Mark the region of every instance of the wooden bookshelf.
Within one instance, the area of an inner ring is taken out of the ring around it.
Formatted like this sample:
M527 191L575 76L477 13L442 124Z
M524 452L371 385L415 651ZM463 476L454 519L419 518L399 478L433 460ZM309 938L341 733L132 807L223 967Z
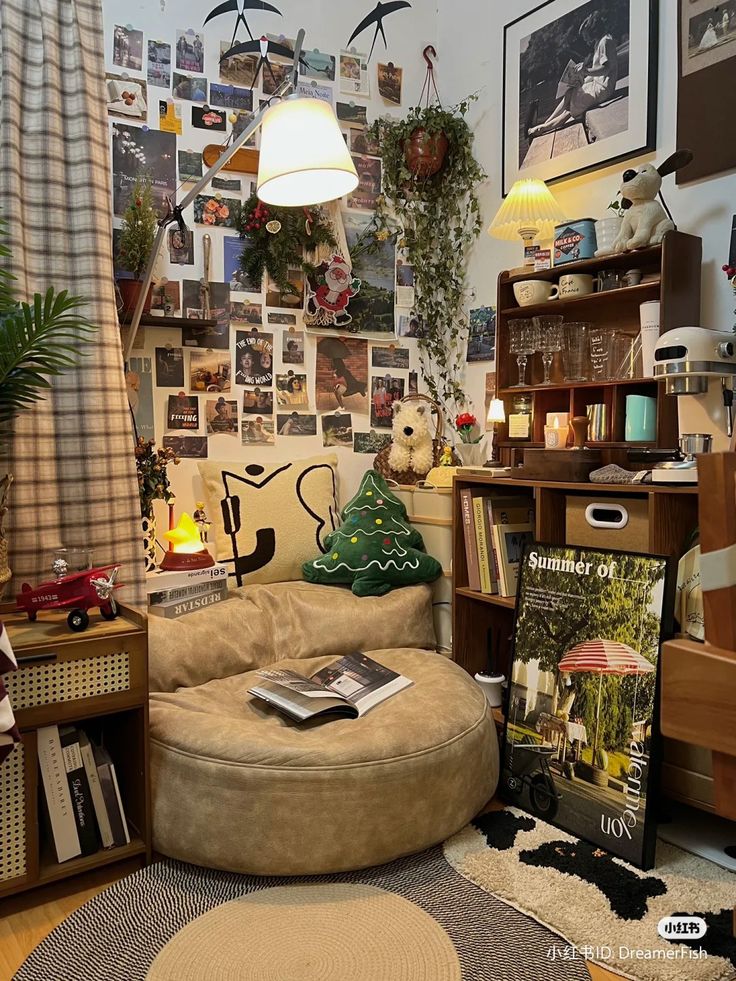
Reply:
M0 613L18 661L18 671L4 675L23 740L3 765L0 777L5 781L0 788L15 804L4 809L0 800L0 898L133 858L150 861L151 849L148 726L147 629L145 619L134 610L123 608L117 620L105 621L93 610L90 625L84 633L73 633L67 628L65 611L42 611L32 624L25 614L15 613L15 604L0 604ZM43 790L38 770L37 730L45 725L79 725L95 742L103 742L114 763L131 838L130 843L59 863L41 816Z
M595 327L636 337L640 328L639 305L646 300L660 300L660 333L683 325L699 323L702 243L699 238L679 232L669 232L661 244L632 252L610 255L568 263L544 271L522 270L503 271L498 278L496 352L498 395L504 401L507 418L516 394L527 393L532 397L532 415L529 438L524 440L509 439L507 423L497 425L495 442L503 464L514 466L522 462L523 448L543 445L543 431L547 413L567 413L571 416L585 415L588 404L603 403L607 410L606 440L589 444L602 450L603 463L620 462L619 450L625 446L625 416L626 396L633 393L657 398L657 431L655 442L631 444L640 447L676 448L678 432L678 399L664 395L663 385L652 378L595 379L583 382L565 381L562 353L554 354L550 385L542 385L543 369L540 353L529 356L527 370L528 385L518 388L516 357L509 351L509 321L545 315L562 315L567 322L586 322ZM631 268L642 270L643 282L635 286L519 307L513 293L514 284L526 278L555 282L563 275L574 273L596 274L604 270L615 269L622 273Z

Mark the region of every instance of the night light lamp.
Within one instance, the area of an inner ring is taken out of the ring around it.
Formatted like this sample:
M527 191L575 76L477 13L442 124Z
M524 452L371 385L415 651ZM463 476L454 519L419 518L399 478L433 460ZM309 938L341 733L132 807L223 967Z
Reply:
M172 550L166 552L160 567L163 571L186 571L211 567L215 564L213 558L201 541L200 530L188 513L184 512L180 517L177 526L164 533L164 537L173 545Z

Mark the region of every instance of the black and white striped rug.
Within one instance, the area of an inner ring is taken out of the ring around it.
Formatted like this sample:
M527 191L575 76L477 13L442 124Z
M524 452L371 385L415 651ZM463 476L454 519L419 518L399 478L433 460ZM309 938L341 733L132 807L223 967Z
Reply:
M487 981L590 981L582 959L570 961L563 958L564 942L551 931L466 879L445 860L441 846L376 868L346 874L293 879L240 876L166 860L139 871L103 891L64 921L36 948L16 975L16 981L149 981L177 977L175 964L187 965L182 943L192 942L192 958L211 965L204 973L188 964L184 978L251 981L351 981L340 965L346 963L346 949L357 966L350 975L375 981ZM221 940L223 924L209 932L205 918L219 909L228 911L231 935L239 931L231 926L239 921L246 930L248 912L256 903L233 902L251 896L262 908L271 901L283 912L284 886L296 887L294 935L290 937L289 919L279 916L273 963L255 963L240 940L228 955ZM329 928L329 913L324 914L331 942L306 945L305 934L296 932L301 910L313 890L316 902L325 902L325 885L361 886L350 893L350 900L365 903L366 917L372 917L371 929ZM402 917L408 909L417 925L417 936L412 938L410 926L402 934L388 918ZM278 974L284 949L289 951L293 972ZM211 942L210 962L202 959L201 943ZM304 943L304 959L294 958L293 950ZM387 956L387 944L396 944L396 957ZM383 894L381 910L370 907ZM203 928L195 935L190 929L200 921Z

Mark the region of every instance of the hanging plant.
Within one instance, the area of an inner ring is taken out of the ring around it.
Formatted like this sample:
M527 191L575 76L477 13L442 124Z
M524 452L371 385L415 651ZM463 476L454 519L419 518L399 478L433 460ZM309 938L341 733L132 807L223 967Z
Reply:
M247 246L241 252L240 265L247 279L253 282L261 282L265 270L282 293L297 293L288 278L289 267L297 266L307 272L313 268L305 256L324 244L334 249L337 245L331 224L324 211L319 208L289 208L266 205L253 195L245 202L240 214L238 229L241 238L247 241Z
M424 326L419 346L422 373L430 396L442 405L449 419L467 402L459 367L465 360L466 319L464 315L468 251L481 230L481 212L475 189L486 176L473 156L473 135L464 118L474 97L470 97L449 110L438 104L413 107L403 120L385 118L374 121L369 134L380 143L383 165L383 196L377 205L382 222L391 214L403 227L403 236L398 245L405 247L414 270L415 309Z

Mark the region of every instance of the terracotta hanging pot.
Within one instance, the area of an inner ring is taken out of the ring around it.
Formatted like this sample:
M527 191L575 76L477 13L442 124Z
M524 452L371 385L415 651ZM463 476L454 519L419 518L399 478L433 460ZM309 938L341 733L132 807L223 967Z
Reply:
M116 284L122 301L122 312L131 314L134 310L143 285L140 280L126 279L116 280ZM144 314L150 312L152 296L152 284L149 288L143 310Z
M444 132L440 131L430 133L422 127L417 127L409 136L404 145L404 158L409 169L414 176L421 178L427 178L437 174L444 164L449 146L448 140Z

